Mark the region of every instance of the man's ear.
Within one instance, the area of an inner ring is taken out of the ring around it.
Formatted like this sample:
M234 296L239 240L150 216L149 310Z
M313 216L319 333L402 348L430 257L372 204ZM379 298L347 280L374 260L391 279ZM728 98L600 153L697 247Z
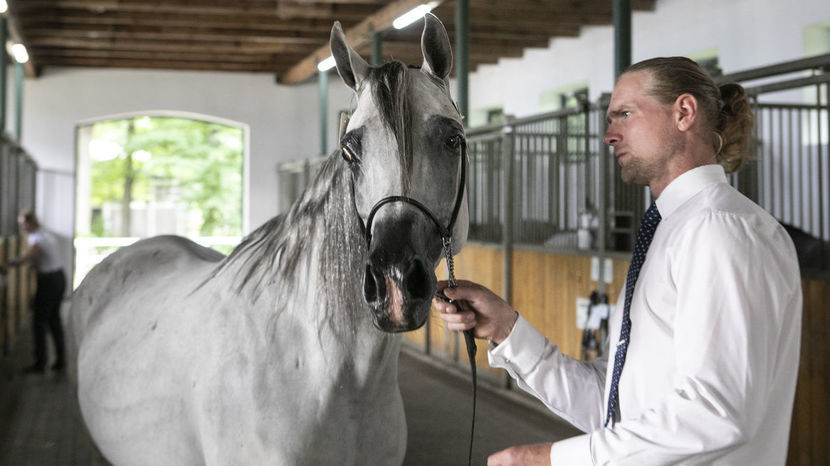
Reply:
M677 97L672 109L674 122L679 131L688 131L693 125L697 117L698 104L697 100L692 94L684 93Z

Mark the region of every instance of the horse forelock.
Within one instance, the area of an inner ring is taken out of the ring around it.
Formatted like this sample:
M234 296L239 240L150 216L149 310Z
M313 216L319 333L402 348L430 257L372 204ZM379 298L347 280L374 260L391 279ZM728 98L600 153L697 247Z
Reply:
M402 168L401 172L403 193L407 193L409 189L409 169L412 160L411 121L407 83L407 65L399 61L391 61L382 65L370 68L369 79L374 102L385 126L395 137Z

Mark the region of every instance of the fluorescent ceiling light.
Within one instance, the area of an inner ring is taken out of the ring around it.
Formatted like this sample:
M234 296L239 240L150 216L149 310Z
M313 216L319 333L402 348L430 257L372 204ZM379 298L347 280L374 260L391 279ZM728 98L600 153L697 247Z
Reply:
M11 48L11 54L17 62L22 64L29 61L29 56L27 51L25 45L18 43L14 43Z
M401 29L422 18L427 13L437 6L439 2L433 1L418 6L405 13L393 21L393 27L396 29Z
M323 72L328 70L335 66L335 60L333 56L329 56L329 57L318 63L317 67L319 71Z
M2 14L6 13L8 9L8 5L6 0L0 0L0 14Z

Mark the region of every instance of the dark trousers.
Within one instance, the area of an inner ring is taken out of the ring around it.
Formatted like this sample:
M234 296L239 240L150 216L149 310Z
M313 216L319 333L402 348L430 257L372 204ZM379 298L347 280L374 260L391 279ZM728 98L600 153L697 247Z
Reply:
M64 338L60 314L61 304L66 285L65 277L63 271L59 270L54 272L37 274L37 287L33 307L34 314L33 319L33 325L35 349L35 367L45 367L47 362L46 334L47 330L51 332L57 358L56 363L64 364Z

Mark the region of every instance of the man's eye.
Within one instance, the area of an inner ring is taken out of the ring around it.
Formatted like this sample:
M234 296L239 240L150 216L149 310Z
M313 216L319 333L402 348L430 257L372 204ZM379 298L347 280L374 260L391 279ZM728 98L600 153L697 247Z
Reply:
M626 118L630 116L631 112L629 111L625 111L623 112L622 113L623 117Z

